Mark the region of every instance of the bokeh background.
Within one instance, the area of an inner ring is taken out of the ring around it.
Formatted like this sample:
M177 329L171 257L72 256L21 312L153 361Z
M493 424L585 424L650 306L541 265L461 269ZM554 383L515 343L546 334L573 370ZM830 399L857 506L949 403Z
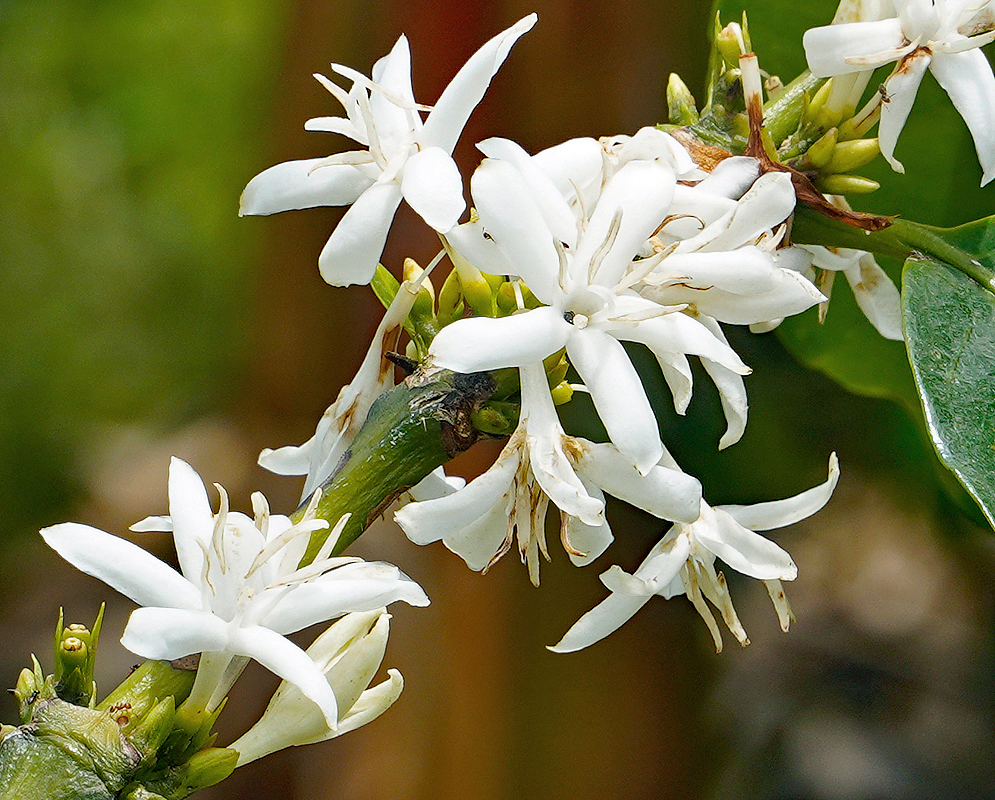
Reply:
M629 132L664 119L666 76L676 70L697 93L704 82L708 4L697 0L544 0L540 7L517 0L394 3L347 0L0 0L0 526L4 587L0 609L0 681L11 685L33 651L49 666L52 630L61 604L70 620L91 621L101 601L110 603L97 679L109 691L135 661L115 643L132 605L43 550L36 529L69 518L120 533L147 514L164 513L168 456L180 455L246 509L250 491L264 490L276 511L294 507L300 482L270 476L253 463L260 448L302 441L359 363L380 312L368 289L331 289L317 276L316 257L340 210L319 209L262 219L238 219L237 198L248 178L277 161L325 155L350 144L302 129L309 117L338 112L332 99L310 76L336 61L365 71L404 31L412 42L415 96L430 103L479 44L534 9L539 25L518 43L468 127L456 154L467 176L477 160L472 143L490 135L506 135L533 152L573 136ZM480 577L440 546L418 549L386 522L359 540L357 553L399 563L434 599L429 609L397 608L386 665L401 668L408 688L388 715L338 741L281 753L238 772L203 798L480 798L829 798L993 798L993 542L938 488L934 458L907 415L886 401L855 397L796 365L775 337L734 331L734 344L750 365L751 424L743 441L722 455L713 449L723 426L716 396L702 379L687 420L664 414L667 440L686 469L701 476L713 504L785 497L824 480L828 452L839 451L844 477L827 511L776 536L802 568L789 593L799 621L782 636L762 587L731 577L735 601L754 644L715 654L704 626L684 600L653 601L617 634L582 653L559 657L544 650L605 593L596 576L612 562L632 569L661 534L660 523L621 507L611 510L617 545L587 570L576 570L556 551L536 590L512 555ZM261 712L276 681L251 667L224 715L221 744L248 727ZM426 263L438 246L410 215L399 215L383 260L395 273L406 255ZM494 450L462 457L456 471L479 473ZM169 543L142 540L169 559ZM17 714L8 699L0 717L11 723Z

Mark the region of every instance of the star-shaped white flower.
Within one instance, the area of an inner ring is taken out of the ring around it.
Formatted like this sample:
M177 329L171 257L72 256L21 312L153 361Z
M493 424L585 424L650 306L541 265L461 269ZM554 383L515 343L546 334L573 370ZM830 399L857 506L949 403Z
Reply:
M419 112L427 108L415 103L411 85L410 55L407 38L402 35L390 53L375 64L371 78L335 63L332 70L354 82L348 93L322 75L314 76L343 104L347 117L320 117L307 122L306 129L343 134L368 148L323 158L292 161L273 166L253 178L242 193L240 215L265 215L287 210L329 205L352 205L330 236L318 260L322 277L332 285L368 284L373 277L395 212L402 198L433 228L444 233L456 224L465 207L460 174L451 154L466 122L517 39L533 26L538 18L533 13L489 41L468 60L445 90L423 123Z
M794 579L798 573L795 564L785 550L755 532L787 526L810 516L823 507L831 496L839 477L838 463L834 453L830 459L829 476L826 482L791 498L747 506L710 506L702 500L699 518L691 523L676 523L632 575L615 565L600 577L611 593L609 597L579 619L551 650L558 652L572 652L591 645L613 632L634 615L654 594L668 598L685 593L708 626L718 651L722 647L721 633L705 601L710 601L720 612L729 629L742 645L750 643L733 607L724 576L715 570L714 561L718 558L740 573L765 581L783 630L787 630L792 615L780 582Z
M656 420L640 379L620 341L640 342L660 359L669 360L674 353L704 356L742 375L750 372L735 353L701 323L679 312L682 306L664 307L629 290L627 272L668 213L677 180L671 167L657 161L631 161L619 169L606 184L590 214L579 215L548 176L530 166L524 150L514 161L486 158L472 178L471 188L479 218L472 233L478 241L465 256L485 273L518 275L545 306L500 318L477 317L459 321L441 330L429 348L436 364L462 373L538 363L562 348L586 385L612 442L645 474L661 459L663 451ZM459 249L463 242L452 236L449 242Z
M803 40L810 69L817 77L828 77L870 70L890 62L899 62L881 88L882 105L879 132L880 151L896 171L903 172L905 168L894 158L894 148L913 104L921 80L928 68L950 98L971 132L983 171L982 186L995 179L995 76L986 57L978 48L995 40L995 21L990 0L896 0L897 17L824 26L807 31Z
M583 567L609 547L613 537L603 513L605 491L666 519L691 519L697 512L701 484L681 471L655 466L644 476L613 446L565 436L556 414L541 365L521 367L522 407L519 425L494 463L485 473L446 497L406 504L394 517L411 540L420 545L441 540L474 570L485 570L507 552L516 540L523 561L527 564L532 582L538 586L540 555L549 558L545 540L545 520L549 499L561 510L561 539L573 563Z
M137 530L171 530L182 574L135 544L92 527L68 522L41 531L47 544L78 569L101 580L144 607L133 611L121 641L127 649L145 658L170 660L203 652L194 692L202 695L209 711L220 703L234 679L224 677L234 659L252 658L295 686L319 707L331 729L337 725L336 695L312 660L285 636L316 623L357 611L369 611L401 599L413 605L429 604L422 589L392 565L349 558L327 558L327 553L337 537L333 531L326 548L309 567L298 569L310 532L329 525L313 517L313 506L296 526L285 516L271 516L263 495L253 494L255 519L228 510L227 496L221 488L221 509L213 514L203 482L189 465L174 457L169 468L169 518L150 518L132 527Z

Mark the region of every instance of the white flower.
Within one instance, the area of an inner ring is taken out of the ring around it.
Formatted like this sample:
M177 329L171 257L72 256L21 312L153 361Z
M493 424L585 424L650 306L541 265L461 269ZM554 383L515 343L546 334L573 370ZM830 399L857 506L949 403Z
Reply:
M519 425L491 468L460 490L439 499L410 503L394 515L410 539L420 545L440 540L475 570L484 570L502 556L515 540L534 584L538 585L540 553L548 559L545 537L545 518L549 499L561 510L561 539L572 561L581 567L600 555L612 541L612 533L603 515L604 491L667 519L689 519L696 515L701 487L695 479L677 470L654 466L645 477L612 445L599 445L564 435L546 386L546 378L541 365L522 367L522 409Z
M413 605L429 604L422 589L392 565L349 558L326 558L337 537L335 530L311 566L297 569L311 531L328 526L326 521L313 518L314 503L296 526L285 516L271 516L263 495L253 494L255 520L237 512L229 513L227 496L221 488L221 510L214 516L202 480L188 464L174 457L169 468L169 518L150 518L132 527L138 530L172 530L182 575L135 544L88 526L68 522L41 531L46 543L78 569L100 579L144 607L133 611L121 641L127 649L145 658L170 660L196 653L203 653L193 693L210 711L220 703L238 672L237 659L252 658L293 685L319 706L330 727L337 725L335 693L306 653L285 636L290 633L349 612L371 610L401 599Z
M609 597L579 619L551 651L570 652L584 648L612 633L634 615L651 597L658 594L666 598L686 594L708 626L718 651L722 644L718 627L704 600L710 601L720 612L734 636L744 645L749 642L733 607L724 576L715 570L716 557L741 573L764 581L777 612L782 629L787 630L791 615L780 581L794 579L798 573L795 564L784 550L755 532L787 526L812 515L827 503L839 478L838 462L834 453L830 458L829 476L826 482L791 498L747 506L710 506L702 500L699 519L691 523L676 523L632 575L615 565L602 575L601 580L611 592Z
M243 192L239 214L257 215L324 205L352 205L333 232L318 259L322 277L332 285L367 284L372 279L395 212L402 198L432 227L443 233L456 224L465 207L460 174L451 154L465 124L516 40L536 23L533 13L486 43L462 67L423 122L418 112L427 109L415 103L411 86L410 56L407 39L402 35L390 53L375 64L371 78L333 63L332 70L354 82L348 93L323 76L315 76L342 104L348 116L311 119L305 128L342 134L369 148L319 159L286 162L265 170L250 181Z
M329 627L306 651L336 695L339 722L337 728L330 728L319 708L292 683L282 682L272 697L262 717L250 730L229 746L239 752L238 766L285 748L321 742L359 728L382 714L400 696L404 680L397 670L388 670L388 679L372 688L367 688L380 666L386 649L390 615L382 608L368 612L350 613Z
M881 88L881 114L879 140L882 154L897 172L905 171L894 155L895 145L913 104L921 79L928 68L946 92L971 132L983 170L982 186L995 179L995 76L986 57L978 48L995 40L992 3L975 0L896 0L897 17L824 26L806 31L804 43L810 69L819 78L865 71L896 60L898 64Z
M479 221L473 233L490 240L487 248L479 240L468 260L486 273L518 275L545 306L498 319L479 317L458 321L439 332L429 350L436 364L462 373L534 364L563 348L587 387L612 442L646 475L664 454L656 421L639 377L620 341L642 342L660 359L669 360L676 354L702 355L742 375L750 372L735 353L702 324L679 312L682 306L664 307L627 289L630 266L667 214L677 181L672 169L657 161L630 161L611 177L589 215L578 216L553 183L540 170L522 169L508 160L486 159L474 174L471 186Z

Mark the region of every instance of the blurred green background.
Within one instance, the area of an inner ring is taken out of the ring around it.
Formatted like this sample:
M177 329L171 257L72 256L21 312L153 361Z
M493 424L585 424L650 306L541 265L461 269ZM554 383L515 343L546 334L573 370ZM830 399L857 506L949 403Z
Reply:
M293 507L300 485L253 466L260 448L302 441L361 359L379 310L368 289L332 290L317 276L316 257L340 210L320 209L261 219L237 218L238 195L249 178L276 161L324 155L351 144L302 129L306 119L339 111L311 75L336 60L366 72L403 31L411 40L416 98L431 103L467 57L486 39L534 9L541 21L514 49L456 151L467 176L477 159L472 142L501 134L534 151L574 136L630 132L663 119L667 73L678 71L696 92L703 85L709 8L699 0L657 1L436 2L224 0L208 4L177 0L0 0L0 453L0 514L5 572L0 683L11 685L32 650L46 661L59 604L71 620L89 621L102 600L111 601L99 675L106 692L135 660L114 643L132 606L38 547L37 527L72 518L120 533L142 516L164 512L167 457L182 456L244 509L251 490L263 489L276 510ZM703 625L685 601L655 601L613 637L577 655L555 656L543 650L604 594L596 575L613 562L632 569L662 532L659 523L618 507L611 512L618 543L589 570L573 570L558 551L535 591L512 555L480 577L440 547L417 549L387 522L361 539L358 553L399 563L434 599L429 610L398 609L386 665L401 668L408 686L397 706L371 726L333 743L282 753L241 771L204 798L889 798L992 797L992 546L937 488L933 456L907 417L890 403L847 395L826 378L800 369L773 336L733 331L731 341L750 365L751 423L744 441L721 456L713 450L723 427L716 397L702 374L688 419L663 414L667 440L687 470L701 476L711 502L748 502L790 495L823 480L828 452L839 450L845 476L827 513L776 537L796 556L802 575L789 590L799 621L782 637L761 586L733 580L733 595L754 645L715 656ZM222 743L250 724L268 699L272 678L250 669L225 715ZM410 214L400 214L383 259L395 271L408 254L425 264L438 246ZM459 464L468 475L487 465L487 448ZM956 186L941 209L956 219ZM762 66L764 35L753 23ZM151 543L167 558L168 542Z

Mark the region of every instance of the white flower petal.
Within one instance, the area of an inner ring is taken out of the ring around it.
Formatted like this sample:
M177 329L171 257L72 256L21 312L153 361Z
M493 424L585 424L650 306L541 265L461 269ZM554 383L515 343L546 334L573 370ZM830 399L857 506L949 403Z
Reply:
M586 613L571 627L557 644L547 648L553 652L560 653L572 652L585 648L609 635L620 627L634 615L650 599L651 595L637 596L619 593L613 593L598 605Z
M609 180L592 214L585 232L578 244L571 266L571 277L577 286L592 283L611 288L617 285L628 266L647 240L662 223L673 198L676 176L672 169L658 162L630 162L624 166ZM601 260L593 276L589 276L589 267L596 254L602 252L613 225L618 225L617 233Z
M214 515L202 480L193 468L183 460L173 457L170 462L168 477L168 495L174 542L179 563L184 576L191 581L200 582L204 567L204 549L210 546L214 528Z
M143 607L132 612L121 640L123 646L135 654L149 659L172 660L196 653L228 650L231 628L225 621L208 612L171 608Z
M706 524L695 525L695 536L699 543L731 567L742 574L762 580L792 580L797 577L797 568L788 553L770 540L741 525L720 507L714 510L714 518Z
M574 332L567 344L568 357L589 390L596 409L612 442L633 461L639 472L644 475L660 460L663 450L656 419L645 393L639 376L621 344L608 334L594 328Z
M537 22L537 15L530 14L483 45L464 65L442 93L425 122L420 138L421 143L426 146L438 146L451 154L470 115L485 93L494 75L503 63L514 43Z
M871 69L894 60L899 57L896 53L889 53L904 46L906 42L900 21L893 19L838 24L810 29L804 34L803 43L810 71L817 77L826 77Z
M577 229L576 219L567 201L554 182L544 173L523 148L510 140L494 137L478 143L477 147L489 158L500 159L511 163L520 173L535 200L550 233L558 240L571 248L576 247Z
M395 519L412 542L422 545L443 539L472 524L488 510L500 506L510 490L519 462L515 452L505 452L514 445L510 443L490 468L458 491L444 497L409 504L395 513Z
M759 161L755 158L743 156L732 156L719 162L708 176L694 186L692 193L696 194L706 192L734 200L739 200L753 184L760 175Z
M741 525L752 530L768 530L787 526L813 515L828 502L837 484L839 477L839 469L838 460L834 452L829 459L829 475L826 482L790 498L747 506L731 505L716 506L716 510L722 509Z
M402 600L413 606L424 606L430 603L420 586L405 575L395 566L380 562L360 562L348 564L307 583L298 584L287 590L269 590L285 592L260 619L259 623L281 634L288 634L313 624L352 612L367 611ZM265 606L271 602L267 592L251 600L245 616L250 616L254 604Z
M354 166L345 164L319 166L325 159L317 158L284 162L269 168L255 176L244 189L240 200L239 215L267 215L284 211L322 206L336 206L351 204L374 182Z
M462 179L456 164L448 153L438 147L430 147L415 154L406 161L402 174L401 187L405 200L431 227L442 233L449 231L458 221L465 208Z
M904 341L900 293L892 280L876 262L872 254L865 253L853 267L843 271L853 290L856 301L860 309L879 333L886 338L897 341Z
M501 318L474 317L460 320L442 329L433 340L430 351L436 365L459 372L465 373L538 363L564 346L573 329L555 308L543 307Z
M371 78L384 91L371 91L370 96L370 108L380 145L386 154L391 154L399 147L405 147L417 114L410 108L415 105L411 82L411 57L407 37L401 35L388 55L378 60L371 71ZM402 102L397 104L393 98Z
M603 149L597 140L587 137L582 137L569 140L536 153L532 158L533 163L553 182L563 198L572 203L577 199L576 193L579 188L582 193L593 183L600 183L602 176L604 157Z
M739 374L749 374L751 370L727 344L720 340L699 321L685 314L677 312L658 316L644 320L631 327L619 327L611 332L619 339L645 344L651 351L661 357L670 352L676 352L708 358Z
M41 534L47 544L66 560L82 572L97 578L141 605L166 606L196 610L201 609L201 595L197 587L165 563L135 544L92 527L74 523L64 523L41 530Z
M977 49L956 54L934 53L930 70L947 93L971 132L983 171L982 186L995 179L995 76L983 51Z
M909 115L917 93L919 85L931 59L930 52L921 50L913 53L904 59L885 82L883 91L885 99L881 107L881 116L879 124L879 144L882 155L895 171L904 173L904 166L893 156L898 137Z
M641 475L627 457L611 444L597 444L588 442L576 450L576 467L583 479L599 486L606 492L662 519L692 522L698 518L701 498L701 486L697 479L682 472L660 466L653 466L646 475Z
M359 196L343 217L330 236L319 257L319 270L325 281L334 286L346 286L354 284L369 284L375 272L391 225L402 195L400 186L393 182L373 184Z
M485 159L473 174L471 181L471 192L483 228L503 252L515 275L520 276L539 299L548 304L561 293L558 283L559 261L553 237L524 177L511 163L495 159Z
M614 539L611 529L606 518L599 525L587 525L576 516L566 515L561 518L561 525L565 525L566 539L573 550L567 552L573 565L580 567L586 566L604 553ZM594 482L584 480L580 477L587 492L594 499L604 502L604 494Z
M232 632L230 646L231 652L252 658L283 679L297 687L302 693L316 704L322 712L329 727L334 729L337 725L337 703L335 694L325 677L305 651L283 636L265 626L239 627Z

